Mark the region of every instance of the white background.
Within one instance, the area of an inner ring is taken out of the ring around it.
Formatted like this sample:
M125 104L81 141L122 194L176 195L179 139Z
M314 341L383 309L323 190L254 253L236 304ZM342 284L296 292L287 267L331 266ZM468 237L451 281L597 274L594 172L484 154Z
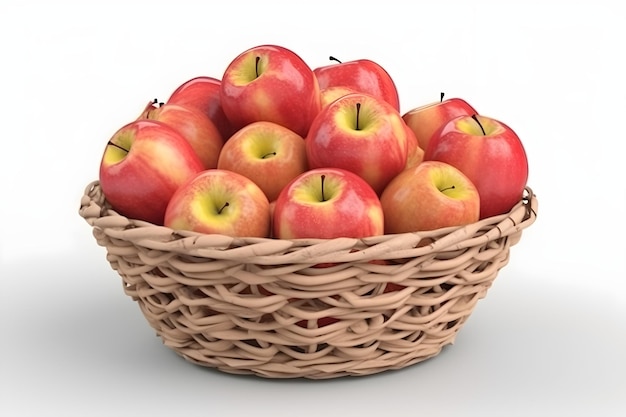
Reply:
M0 2L0 103L2 148L0 194L0 414L4 416L97 416L234 415L277 416L312 415L547 416L626 416L626 244L626 171L624 161L626 94L624 51L626 17L609 1L449 1L445 2L371 1L175 1L46 2L9 0ZM539 196L539 217L512 251L510 260L453 344L436 358L405 369L367 377L322 381L286 381L234 376L191 365L164 347L143 319L137 306L122 293L121 280L109 267L86 222L78 214L79 200L87 183L97 178L98 164L106 141L119 126L135 118L149 99L165 99L178 84L197 75L221 76L228 62L245 49L263 43L276 43L294 50L313 67L327 64L331 54L345 61L366 57L381 63L397 82L403 111L438 99L440 91L467 99L481 114L498 118L513 127L525 143L530 163L529 184Z

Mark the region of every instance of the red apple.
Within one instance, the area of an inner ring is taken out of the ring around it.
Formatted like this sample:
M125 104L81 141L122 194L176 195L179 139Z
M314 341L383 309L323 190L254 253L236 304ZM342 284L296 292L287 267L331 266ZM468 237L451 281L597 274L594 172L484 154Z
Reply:
M406 288L406 286L391 282L387 282L385 287L383 291L385 293L393 292L396 291L400 291L405 288Z
M190 144L175 130L162 122L147 120L137 120L125 125L115 132L107 144L101 160L99 174L100 184L104 195L113 208L121 214L129 218L147 221L162 226L165 210L168 202L178 187L203 169L202 163Z
M271 121L286 127L303 137L307 134L310 124L321 108L319 85L313 71L300 56L287 48L275 45L261 45L246 50L236 57L227 67L222 78L221 87L221 101L224 112L235 128L239 129L250 123L257 121Z
M451 98L443 100L444 95L442 92L440 101L417 107L410 110L403 114L403 119L415 134L422 149L425 150L434 132L447 122L457 116L472 115L477 113L469 103L460 98Z
M526 152L517 134L506 124L493 118L473 115L475 116L460 116L451 120L434 133L428 147L425 151L424 160L436 160L445 162L454 166L463 172L474 184L480 194L481 205L480 210L480 219L508 212L521 200L528 177L528 164Z
M191 108L196 108L208 116L220 132L223 140L227 140L235 131L235 129L230 122L224 113L221 103L220 95L221 85L221 80L213 77L205 76L199 76L188 80L179 85L172 93L165 103L170 104L175 104Z
M330 316L325 316L317 319L305 320L301 320L295 323L299 326L303 328L307 328L312 329L319 328L330 325L336 323L340 321L340 319Z
M461 226L475 222L479 219L480 199L478 191L469 179L459 170L453 166L440 161L425 161L420 164L401 173L392 180L379 198L385 214L385 234L426 231L451 226Z
M358 238L382 234L384 230L384 222L383 213L379 198L371 187L358 175L339 168L319 168L309 170L295 178L283 189L276 201L273 222L273 236L280 239L349 237Z
M159 105L153 102L146 107L141 117L147 119L160 121L170 126L179 132L191 145L200 158L205 169L216 168L220 152L223 145L223 138L217 128L207 115L194 108L184 106L175 104L163 104Z
M186 230L209 234L218 234L237 237L269 237L270 231L270 205L263 191L251 180L241 175L231 171L216 169L210 169L199 173L180 187L171 198L165 213L164 225L173 229Z
M318 81L321 90L331 87L341 86L350 88L358 92L366 93L382 99L388 103L398 111L400 111L400 106L399 97L396 85L389 73L378 63L368 59L359 59L351 61L342 62L331 56L329 60L336 61L336 63L315 68L313 71Z
M270 208L270 237L274 237L273 234L273 229L274 231L273 225L274 213L276 204L276 200L272 200L274 201L270 201L269 210Z
M417 166L423 161L424 151L420 146L416 136L412 130L406 125L407 139L407 160L405 165L405 169L411 168Z
M218 168L234 171L251 179L262 189L270 201L274 201L284 186L294 178L307 170L306 152L304 139L296 133L285 127L272 122L264 121L250 123L238 131L224 144L217 164Z
M391 179L405 168L407 162L408 144L406 126L399 113L385 101L364 93L353 93L341 97L322 109L313 122L308 135L305 139L309 168L332 167L342 168L357 174L366 180L378 195Z

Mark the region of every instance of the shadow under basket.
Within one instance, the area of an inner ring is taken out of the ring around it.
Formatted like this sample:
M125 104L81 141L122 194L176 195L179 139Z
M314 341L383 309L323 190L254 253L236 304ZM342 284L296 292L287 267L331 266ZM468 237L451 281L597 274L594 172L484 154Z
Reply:
M116 213L105 200L98 180L86 186L79 213L92 227L97 244L106 248L109 265L121 276L125 293L138 303L143 314L164 344L192 363L236 374L253 374L268 378L298 378L321 379L372 374L393 369L400 369L436 356L444 346L451 344L480 299L484 297L501 268L508 263L511 246L519 242L523 230L535 222L538 201L529 187L521 200L509 213L485 219L469 225L425 232L378 236L362 239L343 238L331 239L282 240L267 238L237 238L180 231L127 218Z

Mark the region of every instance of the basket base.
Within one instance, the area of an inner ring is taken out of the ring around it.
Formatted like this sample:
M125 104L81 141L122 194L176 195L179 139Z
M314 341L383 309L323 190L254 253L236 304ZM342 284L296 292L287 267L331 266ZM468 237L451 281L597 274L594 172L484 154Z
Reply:
M263 378L274 379L303 379L320 380L373 375L385 372L403 369L436 357L449 346L455 343L453 339L443 345L433 346L432 352L428 353L423 352L418 358L411 354L383 357L358 361L350 359L341 361L338 357L336 362L330 361L326 363L313 364L271 363L261 364L242 361L235 363L230 358L216 357L209 362L203 359L198 361L195 357L197 352L193 349L188 349L175 350L176 353L186 361L198 366L217 370L226 373L236 375L252 375Z

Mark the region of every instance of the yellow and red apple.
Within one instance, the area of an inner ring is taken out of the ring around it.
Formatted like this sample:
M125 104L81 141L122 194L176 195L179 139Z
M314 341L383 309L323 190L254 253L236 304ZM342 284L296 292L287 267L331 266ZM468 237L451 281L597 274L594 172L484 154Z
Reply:
M382 194L380 200L385 216L385 233L390 234L433 230L444 227L453 226L461 226L475 222L479 219L480 199L478 191L472 182L459 170L453 166L439 161L425 161L420 164L401 173L392 180Z
M313 70L318 81L320 89L324 90L330 87L346 87L359 92L369 94L379 98L390 104L396 111L400 111L400 104L398 92L396 85L391 76L383 66L376 62L369 59L359 59L342 62L331 56L329 60L337 62L328 65L317 67Z
M349 87L341 86L331 86L320 90L321 102L321 106L322 108L331 103L337 99L350 93L354 93L359 92Z
M150 120L136 120L119 128L112 136L106 146L100 163L99 178L103 194L112 207L121 214L130 218L147 221L162 226L166 207L171 197L180 185L204 169L201 161L187 140L171 127L161 122Z
M280 239L349 237L358 238L383 234L384 230L384 217L382 207L378 196L368 183L352 172L337 168L319 168L309 170L293 179L281 192L275 203L273 222L273 236Z
M424 155L424 160L437 160L453 165L469 177L480 193L480 219L506 213L522 199L528 176L528 164L526 152L518 135L505 123L490 117L474 115L454 118L443 126L434 134Z
M443 101L443 92L440 101L427 104L412 109L403 114L403 119L409 127L415 134L422 149L425 151L434 132L451 119L459 116L477 114L476 110L466 101L460 98L450 98Z
M284 126L268 121L252 122L238 131L226 142L222 148L217 165L218 169L227 169L243 175L251 179L263 190L270 202L275 200L284 186L294 178L308 169L304 138Z
M186 230L209 234L218 234L236 237L270 237L270 204L262 190L249 178L231 171L216 169L209 169L199 173L177 189L171 198L165 212L164 225L177 230Z
M391 179L404 169L407 163L408 143L406 126L399 113L388 103L371 95L362 93L353 93L341 97L322 109L311 125L309 133L305 139L308 163L310 168L335 167L348 170L362 177L379 195Z
M237 130L250 123L257 121L271 121L286 127L303 137L307 134L310 124L321 108L319 84L312 70L302 58L290 49L276 45L260 45L242 52L228 65L222 77L220 94L222 107L228 119Z
M158 104L153 102L148 104L141 117L147 119L160 121L170 126L179 132L190 144L201 160L205 169L216 168L220 152L224 142L220 132L208 116L195 108L174 104Z
M236 131L224 113L221 104L220 94L221 86L221 80L214 77L206 76L197 76L186 81L179 85L172 93L165 103L168 104L175 104L190 108L194 108L199 110L208 116L218 129L224 141L225 141Z

